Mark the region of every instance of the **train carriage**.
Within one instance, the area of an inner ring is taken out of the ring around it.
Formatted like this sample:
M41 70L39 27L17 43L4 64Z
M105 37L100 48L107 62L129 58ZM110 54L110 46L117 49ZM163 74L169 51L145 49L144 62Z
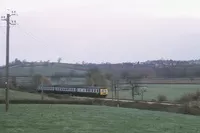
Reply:
M41 92L43 90L44 93L48 93L63 94L68 94L73 96L77 96L92 97L96 97L105 98L108 94L108 89L104 87L98 87L88 86L84 87L70 86L60 86L56 85L58 86L39 86L37 89L38 92Z

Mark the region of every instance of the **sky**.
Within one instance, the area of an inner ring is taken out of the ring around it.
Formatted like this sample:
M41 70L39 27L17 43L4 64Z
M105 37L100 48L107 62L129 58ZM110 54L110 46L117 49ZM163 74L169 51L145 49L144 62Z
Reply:
M48 60L55 61L61 56L62 62L77 63L75 62L81 63L82 61L95 63L108 62L114 63L119 62L133 62L160 59L162 58L167 59L182 60L199 59L200 39L200 0L83 0L47 0L0 0L0 16L4 15L14 9L18 14L18 16L12 16L11 19L17 21L17 25L10 27L10 59L11 61L17 58L22 60L33 61ZM5 22L0 20L0 65L5 64L5 32Z

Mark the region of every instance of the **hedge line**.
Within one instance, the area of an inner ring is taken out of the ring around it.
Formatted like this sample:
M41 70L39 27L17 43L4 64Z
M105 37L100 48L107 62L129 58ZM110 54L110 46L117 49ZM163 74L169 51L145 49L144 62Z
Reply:
M117 106L127 108L134 108L144 110L161 111L178 113L196 115L200 115L200 109L198 108L192 107L188 107L185 105L180 106L173 104L175 105L166 105L158 103L148 104L150 103L140 102L131 102L115 101L99 99L69 99L67 100L10 100L10 103L13 104L71 104L90 105L98 105L111 106L115 107ZM4 104L5 102L4 100L0 100L0 104Z

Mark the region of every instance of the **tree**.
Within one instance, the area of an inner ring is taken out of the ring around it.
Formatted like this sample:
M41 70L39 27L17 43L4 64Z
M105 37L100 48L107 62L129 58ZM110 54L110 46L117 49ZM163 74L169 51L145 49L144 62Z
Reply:
M112 73L106 73L105 75L106 79L111 80L113 76Z
M62 58L60 57L57 59L58 63L61 63Z
M127 79L130 75L128 71L123 71L120 76L121 76L122 79Z
M34 87L38 87L41 83L49 85L51 85L51 81L46 77L41 75L42 74L35 74L32 79Z
M36 87L40 85L41 84L41 80L42 76L41 74L35 74L32 78L33 86Z
M30 64L30 70L29 71L31 76L33 76L34 72L34 63L32 61Z
M3 82L2 78L3 78L1 71L0 74L0 86L2 86Z
M14 63L18 65L21 64L21 61L18 59L16 57Z
M100 71L98 68L91 68L93 69L89 69L86 75L86 83L87 85L98 86L107 86L107 81L105 77Z

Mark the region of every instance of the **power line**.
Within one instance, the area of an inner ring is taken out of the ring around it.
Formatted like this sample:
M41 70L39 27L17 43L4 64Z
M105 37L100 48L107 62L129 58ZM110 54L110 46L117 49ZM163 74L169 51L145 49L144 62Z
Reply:
M0 31L4 34L6 34L6 33L2 27L1 25L0 27ZM1 29L2 29L2 30L1 31Z
M20 30L26 35L30 37L36 41L44 44L45 45L47 45L47 43L41 39L40 39L34 35L32 33L25 30L20 27L22 26L17 25L16 27Z

